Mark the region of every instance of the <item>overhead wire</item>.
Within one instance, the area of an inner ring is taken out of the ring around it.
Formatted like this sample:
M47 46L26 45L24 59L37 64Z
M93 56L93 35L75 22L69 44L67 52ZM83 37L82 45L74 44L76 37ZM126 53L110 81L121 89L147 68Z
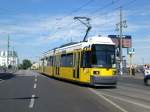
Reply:
M89 5L90 4L96 0L90 0L88 1L87 2L76 9L74 9L74 10L70 12L66 15L65 16L60 18L60 21L66 18L71 16L73 14L80 11L81 10L85 7Z
M91 12L89 12L93 14L98 13L98 10L102 10L100 11L105 10L103 9L110 7L108 6L112 6L120 1L121 0L112 0L112 1L97 9ZM82 9L88 5L93 2L93 0L89 0L89 1L78 8L74 10L62 18L60 19L63 20L65 18L69 17L73 14L80 11ZM112 13L112 10L115 10L113 12L117 10L121 7L124 8L124 7L133 3L138 0L132 0L130 1L125 3L111 10L111 12L107 12L99 13L102 15L100 16L105 15L109 15L107 14ZM70 22L66 25L64 26L73 26L71 25L75 23L76 22L72 21ZM53 34L57 33L59 31L55 31ZM106 24L108 23L103 23ZM60 28L62 28L61 26Z
M117 7L111 10L111 12L107 12L106 14L106 12L100 13L102 17L102 15L107 15L120 9L121 8L125 8L127 6L131 5L136 1L138 0L131 0L128 2L124 3ZM102 24L100 24L101 26L106 24L111 22L106 22Z
M111 8L111 12L101 12L99 13L98 10L93 11L92 14L98 13L102 16L102 15L106 15L115 11L119 9L120 7L124 8L125 6L129 6L130 5L136 1L138 0L130 0L130 1L122 4L117 7L116 7L112 9ZM115 2L111 5L115 4L116 1L113 1ZM117 0L117 1L118 1L119 0Z
M132 0L128 2L123 4L122 7L127 6L127 7L131 5L132 4L138 0Z
M68 17L69 17L73 14L80 11L81 10L85 7L89 5L90 4L96 0L91 0L87 1L87 2L76 9L75 9L69 13L65 16L59 19L61 20L55 23L58 25L58 23L61 23L59 22L63 20ZM67 23L67 27L69 25L70 26L75 22L73 21L72 21L68 24ZM56 30L54 33L53 31L53 34L57 32ZM60 28L62 28L61 26Z
M70 15L72 15L74 13L78 12L85 7L94 1L95 0L89 0L89 1L78 8L74 10L61 19L62 20L65 18L70 17ZM112 1L97 9L98 10L103 10L108 7L108 6L112 5L118 2L119 1L121 0L112 0ZM72 21L68 23L67 26L71 26L74 22L74 20L72 23ZM55 33L58 31L54 32ZM94 10L94 12L95 12L95 11ZM92 13L92 12L91 11L91 13ZM107 7L106 7L106 6L107 6Z
M120 9L121 6L123 8L132 4L136 1L138 0L131 0L128 2L124 3L119 6L114 8L114 9L111 10L111 12L106 12L100 13L102 15L100 16L107 15ZM103 26L101 25L105 25L111 22L106 22L102 24L99 25ZM93 13L94 13L94 12L93 11Z
M104 5L105 5L93 11L93 12L90 12L90 14L92 14L98 11L98 10L104 10L106 8L111 5L115 4L116 3L119 2L120 0L113 0L110 2ZM85 5L89 5L89 3L91 3L91 1L88 2L88 4ZM83 9L84 7L82 7ZM77 11L79 11L78 9ZM74 13L76 13L73 11ZM73 14L72 12L71 14ZM80 9L81 9L81 6ZM84 6L84 5L83 5ZM106 6L107 6L107 7ZM89 13L89 12L88 12Z
M90 12L90 14L92 14L95 13L95 11L97 12L98 10L103 10L109 6L111 6L120 1L120 0L113 0L110 2L104 5L105 5L91 12ZM88 13L89 13L89 12ZM69 25L69 24L68 24Z
M125 8L125 7L130 5L134 3L134 2L138 0L131 0L128 2L124 3L117 7L111 10L112 12L109 12L105 13L107 12L101 13L99 14L103 15L106 15L113 12L119 10L121 8Z
M99 8L98 8L95 10L89 13L92 14L93 14L100 10L104 10L105 8L109 8L108 7L113 5L121 1L119 0L112 0L112 1Z
M82 9L90 4L96 0L90 0L78 8L76 9L75 9L69 13L64 17L62 18L64 18L73 14L74 13L78 12Z

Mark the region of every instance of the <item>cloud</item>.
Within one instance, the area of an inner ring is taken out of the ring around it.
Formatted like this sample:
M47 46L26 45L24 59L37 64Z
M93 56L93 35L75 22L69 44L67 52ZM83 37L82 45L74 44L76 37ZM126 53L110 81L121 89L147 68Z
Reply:
M64 15L52 15L54 16L48 15L41 15L37 16L29 15L20 15L16 17L12 17L11 19L5 19L6 23L8 24L2 24L0 30L0 35L4 32L14 36L17 38L26 38L27 41L29 41L29 39L34 43L39 43L34 45L40 45L54 41L57 41L61 39L61 40L66 42L71 40L71 39L75 41L80 41L82 40L84 35L85 35L86 27L78 21L73 20L73 17L75 16L68 16L64 18L63 19ZM92 31L91 29L90 35L99 35L103 34L118 33L116 32L115 31L115 25L118 21L118 16L116 12L112 12L114 13L109 13L104 16L105 15L92 15L91 19ZM134 24L129 24L129 28L128 27L126 31L128 31L129 32L135 30L142 27ZM5 20L3 20L1 18L0 23L0 24ZM13 22L17 20L19 21L17 22ZM146 26L142 26L144 27L148 27L148 25ZM18 44L16 45L20 45L22 44ZM29 43L31 42L26 42Z
M7 41L3 40L0 40L0 46L4 46L7 45Z
M63 19L64 15L41 15L37 16L29 15L18 15L18 16L6 19L1 19L0 22L1 26L0 31L0 36L4 31L7 35L8 32L11 36L12 35L16 36L16 38L23 38L30 39L35 42L36 42L40 43L37 45L41 45L49 42L50 41L55 41L60 39L64 41L71 40L71 37L73 40L80 41L81 41L85 33L86 27L78 21L74 21L73 18L73 16L68 16L64 18ZM90 35L103 34L118 33L116 32L115 31L115 24L118 23L118 13L114 12L104 15L92 15L91 20L92 29L90 33ZM150 28L150 25L145 23L146 24L137 24L130 22L128 24L128 28L123 30L126 32L134 32L143 28ZM6 26L4 23L7 23ZM3 23L4 20L5 22Z
M150 49L150 46L144 46L142 47L136 47L139 49Z
M148 37L143 37L134 39L134 42L139 43L150 43L150 36L146 36Z
M53 46L55 47L60 45L72 41L70 40L77 41L82 41L83 38L85 34L86 28L85 26L78 21L76 21L72 18L75 16L55 15L28 15L22 14L17 16L9 18L0 19L0 26L1 24L0 31L0 37L1 41L0 42L1 46L6 46L7 42L7 34L10 34L10 36L13 42L13 45L17 47L19 49L24 48L24 50L26 50L25 48L36 49L38 53L39 51L37 50L43 50L52 48ZM117 12L113 12L105 15L99 15L95 14L90 16L91 17L91 21L92 29L89 35L92 36L99 35L118 34L118 32L115 32L116 25L115 24L119 22L119 17ZM139 35L135 33L140 31L140 32L144 29L150 29L150 22L149 24L147 20L146 21L139 23L137 22L139 21L127 21L128 27L129 28L122 30L126 33L130 34L134 32L136 37L138 35L137 39L133 38L134 47L137 49L149 49L150 47L146 46L146 47L142 46L146 41L146 43L150 42L149 36L139 39L140 35ZM88 13L82 14L82 13L78 15L88 15ZM128 15L124 18L128 20ZM141 44L137 46L138 43L144 43L142 44ZM132 12L129 12L129 16L130 14Z

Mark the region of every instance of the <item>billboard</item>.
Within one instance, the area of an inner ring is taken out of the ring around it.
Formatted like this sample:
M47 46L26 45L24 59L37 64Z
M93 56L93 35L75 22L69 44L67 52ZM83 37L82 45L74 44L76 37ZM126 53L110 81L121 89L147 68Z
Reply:
M123 35L122 38L122 47L125 48L131 48L132 46L132 40L130 35ZM120 44L119 39L120 41L119 35L108 35L108 37L110 37L114 43L115 43L118 48L119 46L119 42Z

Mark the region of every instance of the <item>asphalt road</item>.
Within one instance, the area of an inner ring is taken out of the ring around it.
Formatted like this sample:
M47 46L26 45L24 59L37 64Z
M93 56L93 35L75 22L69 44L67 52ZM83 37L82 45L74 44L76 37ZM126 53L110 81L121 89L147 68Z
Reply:
M27 70L29 71L19 71L16 73L7 75L7 78L0 78L0 112L150 112L150 87L146 87L143 83L139 83L136 81L128 81L125 79L121 79L118 84L117 88L103 88L105 87L97 88L92 88L84 86L73 84L66 82L57 80L47 77L35 72L31 71Z
M96 94L98 95L96 96L102 97L108 101L110 103L119 109L120 109L121 112L150 112L150 86L145 86L142 78L130 77L120 77L118 84L116 89L105 88L97 89L91 89L89 90Z

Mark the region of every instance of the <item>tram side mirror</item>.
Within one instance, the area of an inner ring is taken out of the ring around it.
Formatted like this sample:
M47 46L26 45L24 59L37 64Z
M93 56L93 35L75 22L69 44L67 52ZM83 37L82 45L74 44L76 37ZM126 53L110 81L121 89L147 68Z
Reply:
M116 54L117 57L119 57L119 51L117 51Z
M116 59L115 55L111 55L111 63L114 64Z

